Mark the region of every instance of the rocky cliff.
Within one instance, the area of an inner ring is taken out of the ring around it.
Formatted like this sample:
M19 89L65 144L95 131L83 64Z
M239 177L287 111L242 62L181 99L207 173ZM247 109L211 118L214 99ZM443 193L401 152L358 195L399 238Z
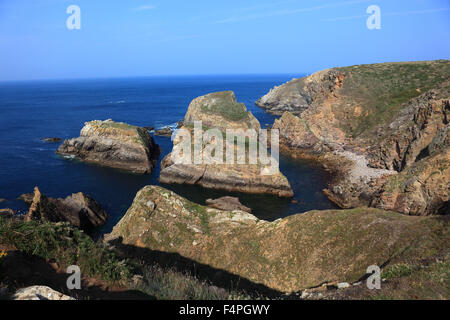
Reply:
M249 146L250 137L245 137L245 158L243 162L239 164L237 156L233 162L227 163L225 158L227 147L236 151L237 145L233 143L226 145L226 129L254 130L256 140L260 129L260 125L257 119L246 109L244 104L237 102L232 91L214 93L194 99L189 107L184 120L184 125L181 129L189 133L193 145L194 141L194 121L202 121L202 130L217 129L222 136L224 142L221 147L224 157L219 163L206 162L202 161L195 163L195 155L192 151L191 163L176 163L173 159L174 151L164 158L161 165L160 183L196 184L209 188L250 193L265 193L283 197L291 197L293 193L289 183L285 176L278 169L278 163L275 168L268 164L263 164L259 159L254 163L248 162ZM200 153L203 159L210 156L217 151L208 149L212 144L212 140L203 139ZM174 140L174 150L178 144L182 142L183 136L177 135ZM262 174L270 169L269 174Z
M104 238L108 241L119 240L125 244L152 250L175 253L200 263L244 277L252 281L283 292L292 292L326 283L330 284L345 281L352 283L365 275L367 267L371 265L384 266L405 261L410 262L429 258L438 252L448 251L448 223L440 217L413 217L371 208L344 210L313 211L288 217L271 222L260 220L248 213L239 210L225 211L202 206L191 202L163 188L156 186L147 186L138 192L131 207L109 235Z
M299 80L294 80L264 98L267 107L269 102L284 110L277 102L283 95L294 96L301 95L296 88L301 83L308 83L307 87L322 88L310 91L310 103L300 109L293 103L290 108L297 111L298 117L287 111L276 121L273 127L280 130L281 149L297 156L317 159L337 175L325 193L341 207L373 206L409 214L422 215L448 212L448 199L450 180L448 143L450 107L450 61L430 61L428 62L390 63L330 69Z
M156 164L157 159L159 155L159 147L154 143L153 139L145 129L119 122L115 122L111 120L101 121L95 121L87 122L81 131L80 137L64 141L64 143L58 148L57 153L63 155L72 155L84 161L96 164L130 171L143 174L150 173Z

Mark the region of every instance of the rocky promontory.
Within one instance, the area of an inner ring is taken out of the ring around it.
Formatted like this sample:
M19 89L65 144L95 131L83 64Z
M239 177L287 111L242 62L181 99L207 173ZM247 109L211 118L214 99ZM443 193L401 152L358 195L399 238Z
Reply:
M95 121L87 122L81 131L80 137L67 140L58 148L57 153L63 155L67 155L74 156L83 161L109 167L116 168L143 174L147 174L151 172L156 164L157 159L159 155L159 148L155 143L153 139L145 129L120 122L115 122L111 120L100 121L96 120Z
M57 199L48 197L41 193L38 187L35 187L33 194L25 194L20 197L29 207L29 211L25 217L26 221L35 220L45 222L67 222L74 226L85 230L89 230L101 226L106 222L108 215L98 202L92 198L80 192L71 195L63 199L59 198Z
M148 249L152 252L176 253L184 257L219 270L223 270L282 292L291 292L326 284L335 284L339 282L354 283L364 276L368 266L375 265L385 267L395 264L433 259L433 255L448 251L448 221L440 217L425 217L409 216L372 208L315 211L294 215L271 222L260 220L248 213L240 210L228 211L218 210L193 203L160 186L146 186L138 192L129 210L114 228L111 234L105 236L106 241L119 240L124 244Z
M278 164L275 159L269 164L263 164L259 160L254 163L247 161L239 164L236 156L235 161L229 163L224 159L219 159L221 163L215 163L195 162L194 154L190 163L177 163L173 159L174 151L168 155L164 158L161 164L162 169L159 179L161 183L196 184L209 188L250 193L262 193L271 194L282 197L291 197L293 192L287 179L278 169ZM202 125L201 130L217 129L223 137L223 155L226 155L226 148L237 149L235 144L226 145L226 129L254 130L256 140L261 128L259 122L246 108L244 104L238 103L232 91L212 93L195 99L190 104L184 120L184 126L179 129L189 133L192 143L194 143L194 122L201 121ZM208 149L210 141L203 140L200 153L203 157L209 156L213 153ZM249 137L245 137L245 157L248 158L249 146L248 148ZM174 150L181 141L182 135L177 135L174 140Z
M280 130L280 149L298 157L317 159L328 169L335 172L335 177L325 192L329 198L343 208L371 206L413 215L449 213L450 173L449 139L450 95L450 61L435 61L363 65L325 70L308 77L289 82L259 101L271 110L285 111L282 117L275 122L273 127ZM300 108L297 103L290 104L281 98L285 96L308 97ZM297 115L285 110L293 110Z

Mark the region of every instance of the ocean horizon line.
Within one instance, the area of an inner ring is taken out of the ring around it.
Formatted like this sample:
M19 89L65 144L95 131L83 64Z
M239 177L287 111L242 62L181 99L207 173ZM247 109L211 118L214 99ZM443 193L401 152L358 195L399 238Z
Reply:
M123 76L101 77L92 77L56 78L30 79L0 80L0 84L22 83L33 82L59 82L82 81L110 80L122 80L145 79L172 78L192 78L227 77L254 77L261 76L265 77L276 76L288 76L301 77L306 76L311 74L311 72L291 72L287 73L246 73L214 74L175 74L159 75L137 76Z

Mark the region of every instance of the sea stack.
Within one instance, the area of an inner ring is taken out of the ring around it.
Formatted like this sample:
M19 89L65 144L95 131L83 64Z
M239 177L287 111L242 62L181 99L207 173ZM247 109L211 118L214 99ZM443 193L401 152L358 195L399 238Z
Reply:
M275 169L271 168L270 174L263 174L268 167L259 161L253 164L248 161L239 162L227 162L223 159L222 163L207 163L202 162L176 163L173 158L174 151L181 140L178 134L174 140L174 150L162 160L161 169L160 183L195 184L208 188L251 193L271 194L282 197L293 197L293 192L287 179L278 169L278 162ZM212 129L217 129L218 137L223 139L223 155L227 154L225 148L236 148L235 144L226 145L226 130L231 129L255 132L255 136L259 135L261 127L257 119L248 111L243 103L238 103L232 90L223 92L217 92L196 98L190 104L180 131L188 132L190 136L194 138L195 123L201 121L202 132ZM205 156L210 145L203 139L200 153ZM245 145L245 150L247 157L249 148Z
M159 155L159 148L154 141L146 129L110 120L101 121L95 120L96 121L87 122L81 131L80 137L67 140L58 148L57 153L63 155L72 155L83 161L109 167L121 169L141 174L149 174L153 170Z

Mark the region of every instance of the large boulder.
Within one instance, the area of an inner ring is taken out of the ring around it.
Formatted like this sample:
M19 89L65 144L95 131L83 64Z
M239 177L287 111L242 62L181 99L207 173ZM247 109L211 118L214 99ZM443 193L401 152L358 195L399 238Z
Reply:
M80 137L64 141L64 143L58 148L57 153L63 155L71 155L87 162L134 172L143 174L150 173L156 164L157 159L159 155L159 148L155 143L148 131L142 128L110 120L101 121L95 120L96 121L87 122L81 131Z
M101 226L106 222L108 215L98 202L86 195L80 192L69 196L64 199L60 198L56 199L48 197L41 193L38 187L35 187L32 202L28 203L30 207L25 219L27 221L34 220L38 220L46 222L68 222L77 227L88 230ZM26 199L29 197L23 197Z
M278 169L278 162L271 156L271 164L263 164L259 158L253 163L246 161L239 162L237 156L233 162L226 162L225 158L219 163L196 162L194 153L189 163L182 163L174 161L173 156L177 155L176 149L186 136L182 134L187 132L193 145L195 141L195 122L201 122L201 130L206 131L212 129L217 129L223 138L223 155L226 155L227 148L238 149L237 145L233 142L226 144L226 129L243 130L235 134L245 140L245 157L248 158L250 146L247 142L253 139L257 141L261 128L259 122L246 108L244 104L237 102L233 92L228 91L209 94L195 99L190 104L184 120L184 125L176 134L174 140L174 150L163 159L161 166L160 183L195 184L208 188L249 193L261 193L270 194L282 197L291 197L293 192L287 179ZM210 155L210 142L203 139L200 152L205 157ZM193 148L187 152L193 152ZM254 133L252 137L249 132ZM247 132L248 136L243 137Z
M383 266L404 261L414 262L418 259L426 259L438 252L448 252L449 244L447 240L449 235L448 222L440 217L421 217L404 215L372 208L314 211L291 216L271 222L261 220L243 210L223 211L195 204L160 186L146 186L138 192L130 208L111 233L105 236L106 241L120 241L126 245L149 249L149 253L158 252L177 253L181 256L219 270L223 270L282 292L293 292L327 283L354 282L365 275L367 267L371 265Z

